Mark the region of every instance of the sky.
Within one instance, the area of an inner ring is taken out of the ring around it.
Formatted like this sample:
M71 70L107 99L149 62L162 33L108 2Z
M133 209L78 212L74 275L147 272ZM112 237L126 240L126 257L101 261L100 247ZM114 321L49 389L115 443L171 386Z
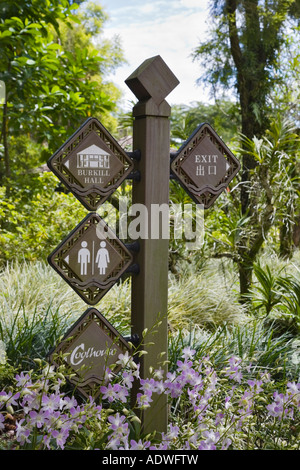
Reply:
M135 96L124 82L146 59L160 55L164 61L181 83L165 98L170 105L179 104L189 105L196 101L209 102L209 90L202 84L197 86L196 81L202 73L199 62L193 62L191 55L200 42L207 37L208 25L208 6L209 0L99 0L104 9L109 16L104 28L104 37L112 39L116 34L120 38L127 64L117 68L115 74L109 77L123 92L123 98L122 103L124 107L129 106L130 100L135 100Z

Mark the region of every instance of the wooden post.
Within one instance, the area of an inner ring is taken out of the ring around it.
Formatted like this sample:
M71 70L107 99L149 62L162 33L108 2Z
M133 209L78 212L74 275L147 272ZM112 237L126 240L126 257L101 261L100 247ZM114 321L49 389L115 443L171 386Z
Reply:
M144 226L146 233L139 239L140 249L136 256L136 261L139 266L139 274L132 277L132 335L137 334L142 340L142 333L146 328L150 331L154 328L158 332L146 334L145 344L142 348L148 353L141 357L141 378L149 377L149 368L159 369L163 360L167 360L168 338L167 310L168 306L168 246L169 240L160 234L159 238L151 238L151 229L155 228L151 222L151 216L153 209L157 209L169 204L170 150L170 125L169 120L171 108L164 98L180 83L159 55L145 61L125 82L139 100L133 109L134 122L133 127L133 150L139 149L141 153L141 158L136 164L136 168L140 173L140 181L133 181L132 204L141 204L146 210L146 218ZM166 395L156 395L150 408L144 410L141 417L144 432L166 432L168 416ZM155 328L158 321L162 321L159 327ZM154 345L146 344L153 341ZM161 352L166 354L161 358Z

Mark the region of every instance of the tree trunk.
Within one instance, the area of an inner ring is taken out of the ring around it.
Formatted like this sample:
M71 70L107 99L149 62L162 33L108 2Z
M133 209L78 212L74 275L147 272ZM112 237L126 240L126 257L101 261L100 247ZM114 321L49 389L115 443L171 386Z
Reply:
M279 253L280 257L284 258L285 259L290 259L292 256L294 249L293 235L294 235L291 221L287 220L282 223L282 224L280 228L280 242Z
M246 52L241 46L236 19L237 9L237 0L226 0L227 20L228 24L231 53L237 70L237 87L240 101L242 124L242 134L252 140L254 136L261 137L268 121L263 117L265 100L265 91L262 86L265 79L264 75L266 60L263 42L261 37L260 22L258 10L258 0L248 0L244 2L245 18L245 38L247 45ZM246 236L238 250L240 260L238 264L239 272L241 303L248 299L244 296L249 292L252 279L253 264L263 241L259 236L253 238L249 236L248 241ZM245 151L242 160L241 188L240 197L242 214L251 217L255 227L257 220L255 212L255 204L252 200L251 187L251 172L256 166L256 160Z
M295 247L299 247L300 245L300 217L298 217L295 222L295 224L293 228L293 242Z
M254 260L247 262L244 260L238 263L239 280L240 284L240 303L244 304L244 303L248 303L249 299L246 295L250 293L249 292L252 282L253 264Z

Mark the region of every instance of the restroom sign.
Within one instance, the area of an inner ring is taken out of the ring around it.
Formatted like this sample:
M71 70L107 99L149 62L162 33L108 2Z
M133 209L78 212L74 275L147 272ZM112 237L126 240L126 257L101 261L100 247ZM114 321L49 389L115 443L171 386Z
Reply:
M99 385L101 385L107 368L113 368L113 371L116 375L122 367L117 363L119 355L124 353L130 350L129 344L125 340L100 312L94 308L89 308L84 313L65 335L61 343L49 353L49 357L52 363L57 366L65 365L72 370L72 375L69 380L86 398L92 394L95 398L99 393Z
M90 118L75 133L48 161L48 166L54 173L88 210L94 211L112 194L129 175L133 169L133 163L119 144L96 118Z
M210 207L216 199L227 187L229 183L234 177L240 169L240 163L212 128L209 124L202 124L181 147L175 156L171 163L171 171L180 183L196 203L203 204L205 209Z
M132 263L133 258L130 252L122 242L118 239L114 233L97 213L90 213L61 243L52 253L48 258L48 262L60 275L77 293L85 302L91 305L95 305L108 291L113 286Z

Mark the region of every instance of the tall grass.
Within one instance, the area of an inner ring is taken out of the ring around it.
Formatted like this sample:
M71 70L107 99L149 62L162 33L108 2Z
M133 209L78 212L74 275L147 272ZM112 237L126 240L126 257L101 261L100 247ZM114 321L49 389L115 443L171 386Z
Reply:
M0 339L5 343L7 355L15 362L25 362L33 357L44 357L88 307L70 287L46 263L40 262L31 263L27 262L21 263L17 262L6 266L0 274ZM105 301L101 303L101 311L108 317L113 317L115 325L122 335L128 326L129 317L128 296L128 282L121 285L115 285Z
M169 360L171 364L176 364L182 350L188 346L195 350L201 356L209 356L217 367L222 368L232 356L236 356L242 359L246 370L251 364L251 374L254 375L261 370L268 370L275 379L279 380L286 377L292 380L300 380L300 339L291 336L288 332L276 334L276 325L272 324L266 323L264 319L253 319L249 318L243 325L222 325L218 327L212 332L198 325L191 325L189 329L181 329L169 336Z
M207 328L213 329L222 324L227 323L236 325L244 322L246 318L246 310L238 301L238 296L234 288L233 282L231 278L233 272L222 273L220 269L220 263L212 262L205 265L201 270L194 272L190 270L185 273L181 273L180 279L170 276L169 284L169 305L168 316L171 327L175 329L186 327L191 324L203 325Z
M264 367L270 363L274 368L285 367L286 356L290 358L291 370L298 368L299 346L296 339L292 342L288 334L277 333L272 321L253 322L245 309L238 301L234 268L215 261L205 265L198 272L188 269L177 278L170 273L168 318L170 334L169 348L171 362L176 363L176 350L182 350L182 342L188 342L216 356L220 362L227 360L230 355L235 354L241 357L249 357L254 363ZM54 347L66 332L89 306L64 282L56 272L45 263L41 262L30 263L24 262L7 265L0 274L0 340L5 343L7 356L16 364L24 364L37 357L44 358L50 349ZM96 307L113 325L123 335L130 334L131 283L129 278L123 282L118 283L107 293Z
M0 338L6 345L8 355L15 361L23 361L28 357L43 357L57 342L89 306L83 302L80 298L60 277L53 269L43 262L25 262L9 264L0 274ZM214 267L195 275L191 272L182 275L180 280L170 275L169 292L169 305L168 314L170 329L175 330L185 327L191 323L215 327L224 322L232 324L239 324L244 314L243 309L238 303L234 295L223 283ZM113 325L122 335L130 334L131 283L129 278L123 282L119 282L107 293L96 307Z
M55 341L62 335L64 330L71 321L78 304L75 298L71 298L69 293L63 289L60 290L61 282L53 277L43 263L36 263L32 264L24 262L7 265L0 275L0 339L5 343L7 355L16 364L30 362L32 357L44 357Z

